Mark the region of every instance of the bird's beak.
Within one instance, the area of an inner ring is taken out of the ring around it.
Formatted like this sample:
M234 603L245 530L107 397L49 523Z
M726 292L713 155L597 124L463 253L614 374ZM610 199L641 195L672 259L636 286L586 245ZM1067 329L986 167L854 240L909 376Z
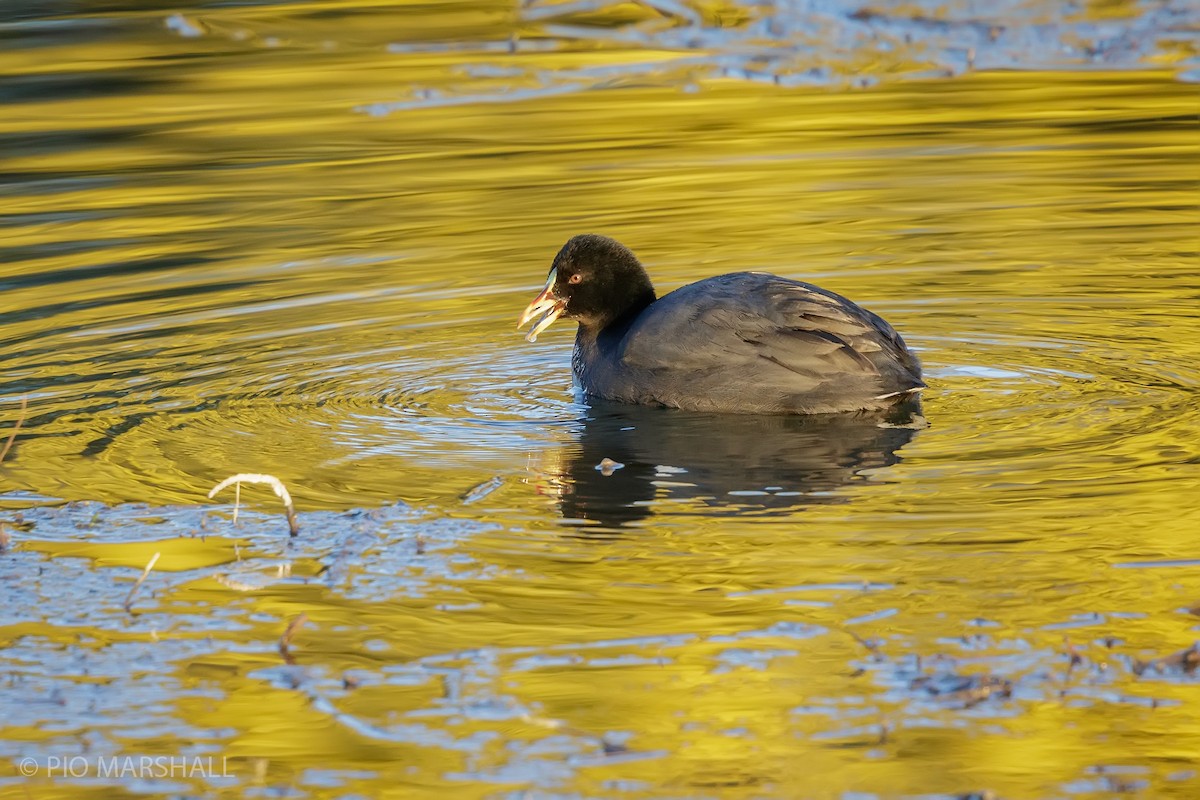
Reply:
M535 343L537 335L547 328L564 313L566 306L566 300L556 295L553 290L556 280L556 269L551 269L545 287L539 295L526 307L518 323L518 328L522 327L539 314L542 315L526 336L527 341Z

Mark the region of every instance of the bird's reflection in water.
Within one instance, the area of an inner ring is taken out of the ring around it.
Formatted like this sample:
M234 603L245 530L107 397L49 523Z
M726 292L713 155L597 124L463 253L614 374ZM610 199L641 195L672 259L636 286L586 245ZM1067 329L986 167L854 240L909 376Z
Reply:
M565 519L613 529L645 518L681 500L690 513L782 514L807 505L846 502L847 494L833 491L853 481L871 480L863 471L892 465L901 460L897 453L925 424L915 403L885 413L779 416L708 414L592 401L577 441L558 455L562 461L545 475Z

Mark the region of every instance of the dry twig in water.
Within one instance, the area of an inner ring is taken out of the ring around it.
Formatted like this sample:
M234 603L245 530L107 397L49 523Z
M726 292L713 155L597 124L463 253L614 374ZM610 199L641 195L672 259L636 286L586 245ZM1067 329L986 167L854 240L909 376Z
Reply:
M852 630L845 628L840 629L852 638L870 652L876 661L886 661L887 657L882 652L877 644L861 636Z
M25 419L27 411L27 397L22 397L20 403L20 410L15 424L8 437L2 450L0 448L0 463L2 463L13 445L15 438Z
M286 663L293 664L294 660L289 648L292 640L297 632L307 620L306 614L302 612L291 620L284 632L279 641L278 648Z
M147 564L143 572L129 592L123 604L124 610L128 613L131 609L132 602L137 592L152 570L162 554L156 551Z
M1185 649L1169 655L1147 661L1136 660L1132 666L1133 673L1140 677L1149 670L1151 674L1168 675L1190 675L1200 669L1200 641Z
M223 480L207 494L211 500L218 492L232 484L238 484L240 497L240 482L269 484L276 494L282 501L285 507L290 535L295 537L299 531L298 523L292 501L288 490L280 480L272 475L244 473L239 473Z

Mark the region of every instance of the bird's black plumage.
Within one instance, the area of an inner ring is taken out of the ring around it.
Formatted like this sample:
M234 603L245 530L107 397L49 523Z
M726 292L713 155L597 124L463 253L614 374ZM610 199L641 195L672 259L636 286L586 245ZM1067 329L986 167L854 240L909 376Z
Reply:
M579 321L573 360L574 371L584 391L591 396L629 403L657 405L700 411L756 413L820 413L885 408L910 398L924 387L918 361L897 332L883 319L837 294L806 283L760 272L738 272L698 281L658 298L642 265L626 247L604 236L583 235L572 238L556 256L545 291L528 307L523 322L545 309L535 333L560 316Z

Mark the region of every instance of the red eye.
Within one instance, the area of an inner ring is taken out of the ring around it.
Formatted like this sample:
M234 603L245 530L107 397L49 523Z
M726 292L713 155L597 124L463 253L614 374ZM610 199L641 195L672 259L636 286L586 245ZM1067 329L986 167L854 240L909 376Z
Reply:
M569 284L579 284L582 280L582 275L579 273L575 273L570 276L568 280Z

